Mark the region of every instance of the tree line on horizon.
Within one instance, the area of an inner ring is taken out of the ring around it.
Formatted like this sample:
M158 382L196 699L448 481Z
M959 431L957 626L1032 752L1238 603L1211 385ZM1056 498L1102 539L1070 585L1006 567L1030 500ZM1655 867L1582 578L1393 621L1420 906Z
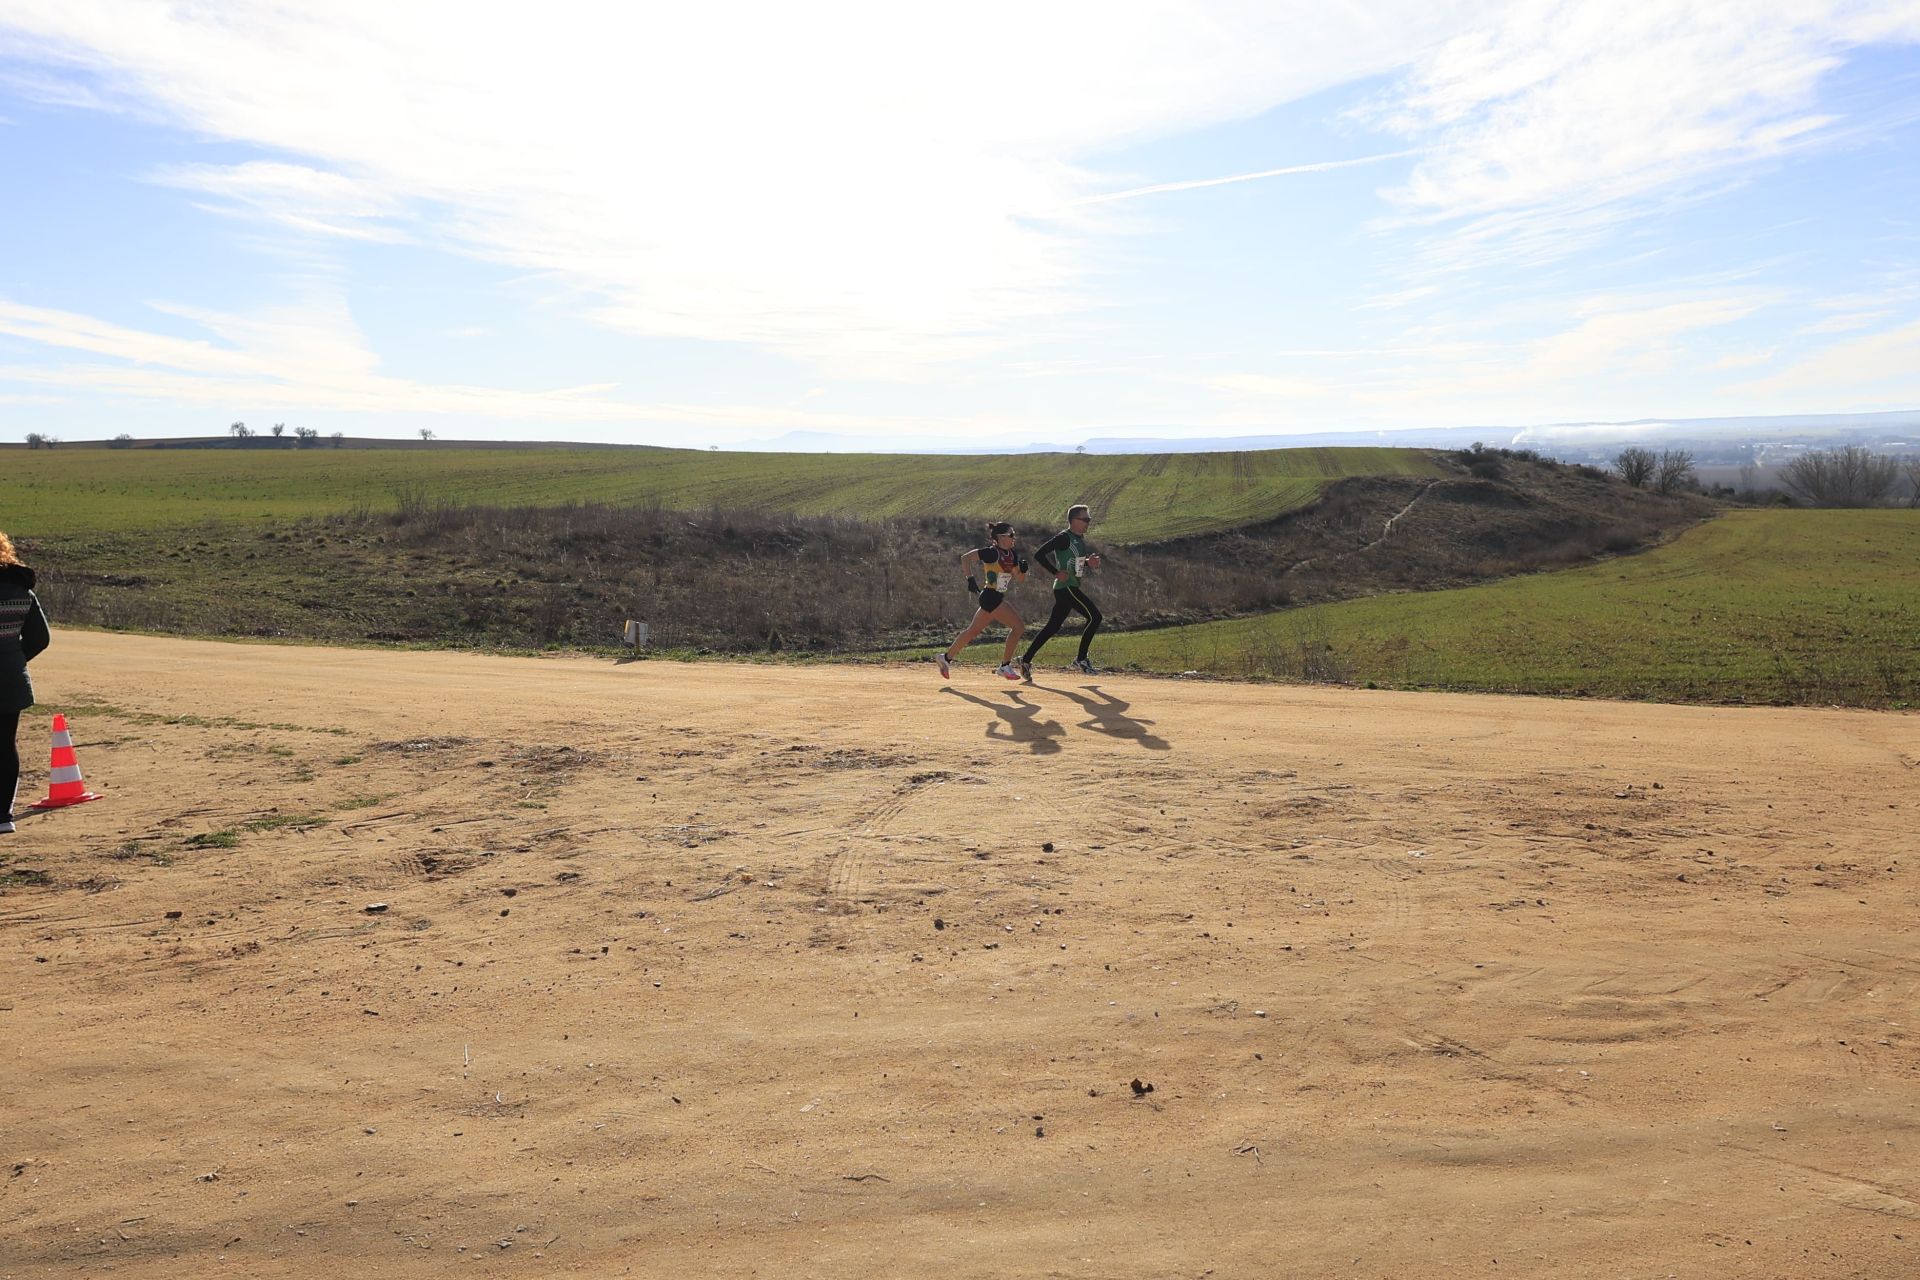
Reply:
M288 424L276 422L265 437L242 421L235 421L228 427L228 435L243 446L255 442L264 445L284 439ZM55 448L62 443L61 438L37 431L25 433L24 440L30 450ZM295 427L292 433L297 448L316 447L321 434L317 428ZM131 448L135 440L133 434L122 432L107 442L107 448ZM334 431L329 438L335 448L343 447L346 438L343 431ZM422 442L431 442L437 435L430 427L417 430Z

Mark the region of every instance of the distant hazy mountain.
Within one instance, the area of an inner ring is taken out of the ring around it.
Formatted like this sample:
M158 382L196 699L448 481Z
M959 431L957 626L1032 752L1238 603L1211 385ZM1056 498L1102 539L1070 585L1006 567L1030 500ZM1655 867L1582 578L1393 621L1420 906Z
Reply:
M821 432L798 432L734 447L754 450L806 452L920 452L966 454L1059 452L1118 453L1209 452L1360 445L1420 448L1462 448L1478 442L1491 446L1530 447L1551 454L1591 455L1630 444L1695 445L1717 450L1748 445L1777 447L1790 442L1806 447L1853 442L1920 449L1920 408L1876 413L1635 420L1626 422L1571 422L1540 425L1327 432L1234 436L1176 436L1166 426L1141 426L1137 435L1102 435L1068 443L1035 443L1024 445L908 445L896 440L873 440Z

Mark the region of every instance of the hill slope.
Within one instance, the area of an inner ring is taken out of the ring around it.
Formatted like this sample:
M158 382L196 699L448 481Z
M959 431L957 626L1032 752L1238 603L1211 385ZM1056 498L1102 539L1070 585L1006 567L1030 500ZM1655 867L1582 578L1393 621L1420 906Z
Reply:
M1448 689L1686 699L1902 705L1920 699L1920 511L1745 511L1730 513L1643 555L1455 590L1380 596L1247 618L1114 636L1101 642L1106 661L1160 670L1200 670L1221 674L1329 677Z
M209 520L291 519L340 513L354 508L392 509L406 490L415 502L517 506L586 502L654 505L676 510L724 508L873 520L896 517L1009 518L1035 530L1057 525L1066 504L1082 500L1096 507L1104 541L1136 544L1271 519L1312 500L1327 481L1348 475L1438 475L1431 456L1420 451L1377 448L1307 449L1224 454L956 456L721 453L695 450L429 449L402 451L341 449L127 450L65 449L9 453L8 532L31 536L190 525Z

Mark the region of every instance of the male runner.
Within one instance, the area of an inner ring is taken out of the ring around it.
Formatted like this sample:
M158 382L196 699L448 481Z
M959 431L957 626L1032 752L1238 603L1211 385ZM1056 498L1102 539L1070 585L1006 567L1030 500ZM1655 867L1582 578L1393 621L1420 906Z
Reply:
M1022 679L1032 682L1031 664L1039 651L1074 611L1083 614L1088 619L1080 637L1078 656L1071 668L1089 676L1097 673L1089 658L1089 647L1101 624L1103 615L1082 590L1082 574L1100 566L1100 557L1088 548L1084 538L1091 524L1089 507L1077 503L1067 511L1068 528L1052 537L1034 552L1032 559L1054 576L1054 603L1050 619L1030 643L1020 663Z

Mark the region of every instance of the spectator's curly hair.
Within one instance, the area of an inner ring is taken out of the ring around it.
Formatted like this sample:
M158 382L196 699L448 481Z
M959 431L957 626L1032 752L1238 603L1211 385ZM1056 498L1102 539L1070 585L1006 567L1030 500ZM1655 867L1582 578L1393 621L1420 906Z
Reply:
M0 566L17 565L21 563L18 558L12 542L4 532L0 532Z

